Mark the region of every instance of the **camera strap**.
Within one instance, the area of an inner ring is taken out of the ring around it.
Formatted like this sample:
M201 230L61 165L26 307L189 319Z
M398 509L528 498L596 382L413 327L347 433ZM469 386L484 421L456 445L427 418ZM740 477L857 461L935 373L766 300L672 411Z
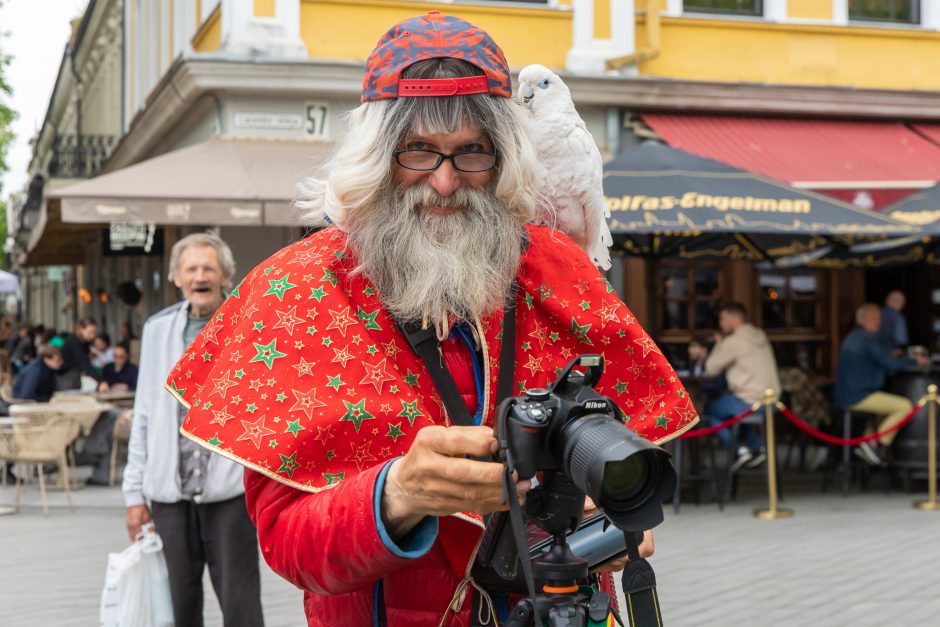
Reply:
M629 559L623 571L622 578L622 584L627 605L626 612L630 627L661 627L663 623L656 590L655 575L651 566L648 561L640 556L638 545L642 538L642 534L631 532L624 532L626 546Z
M398 323L401 330L413 352L421 359L428 371L447 412L454 424L462 426L474 426L474 420L463 399L451 374L444 364L443 359L438 349L438 341L435 328L422 328L419 322ZM515 344L517 283L514 279L505 305L496 393L497 404L512 395L515 365Z

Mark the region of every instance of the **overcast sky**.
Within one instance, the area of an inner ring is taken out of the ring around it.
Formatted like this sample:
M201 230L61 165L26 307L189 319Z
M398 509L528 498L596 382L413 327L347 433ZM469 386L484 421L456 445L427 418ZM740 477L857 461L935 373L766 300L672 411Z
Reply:
M9 171L3 174L3 196L21 189L27 182L27 168L31 157L30 140L42 124L66 43L70 35L70 21L83 13L88 0L5 0L0 12L0 32L7 33L0 46L5 53L14 57L5 73L13 91L11 106L19 115L13 127L16 137L8 155Z

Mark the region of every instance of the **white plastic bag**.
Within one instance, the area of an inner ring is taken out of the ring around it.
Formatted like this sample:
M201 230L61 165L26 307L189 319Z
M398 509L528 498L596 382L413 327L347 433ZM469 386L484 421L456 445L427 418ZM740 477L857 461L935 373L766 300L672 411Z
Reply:
M110 553L100 607L100 627L173 627L173 616L167 567L162 551L162 542L151 524L142 527L142 533L133 544L120 553Z

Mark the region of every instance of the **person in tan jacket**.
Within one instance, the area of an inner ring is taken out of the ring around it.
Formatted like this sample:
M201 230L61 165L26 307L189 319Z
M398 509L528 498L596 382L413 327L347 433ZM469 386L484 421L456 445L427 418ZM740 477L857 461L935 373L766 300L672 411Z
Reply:
M717 424L748 409L756 402L763 402L765 389L774 390L774 401L778 400L781 387L774 353L766 333L747 322L747 313L741 304L732 302L722 306L719 317L720 334L716 334L716 342L705 364L705 376L716 376L724 374L727 382L728 392L708 403L706 411L709 422ZM766 459L766 453L755 430L750 425L742 425L739 433L744 436L746 444L738 443L737 457L732 466L733 472L745 465L756 467ZM723 429L716 434L730 450L731 446L729 430Z

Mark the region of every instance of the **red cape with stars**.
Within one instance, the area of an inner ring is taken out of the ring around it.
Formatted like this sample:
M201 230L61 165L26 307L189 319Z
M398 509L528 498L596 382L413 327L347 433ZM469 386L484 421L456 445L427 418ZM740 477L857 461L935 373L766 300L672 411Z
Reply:
M311 492L329 488L360 471L407 452L417 431L428 424L447 424L443 406L426 369L383 308L375 289L362 275L350 276L355 265L340 229L328 228L285 248L254 269L233 292L173 369L166 387L190 409L181 428L186 435L210 449L284 483ZM528 226L530 245L521 260L518 281L515 379L520 389L546 386L571 359L581 353L602 353L606 368L596 390L614 399L627 417L629 427L654 442L663 442L692 427L698 419L688 396L661 352L583 253L568 237L545 227ZM499 311L478 322L486 371L483 424L492 425L503 313Z

